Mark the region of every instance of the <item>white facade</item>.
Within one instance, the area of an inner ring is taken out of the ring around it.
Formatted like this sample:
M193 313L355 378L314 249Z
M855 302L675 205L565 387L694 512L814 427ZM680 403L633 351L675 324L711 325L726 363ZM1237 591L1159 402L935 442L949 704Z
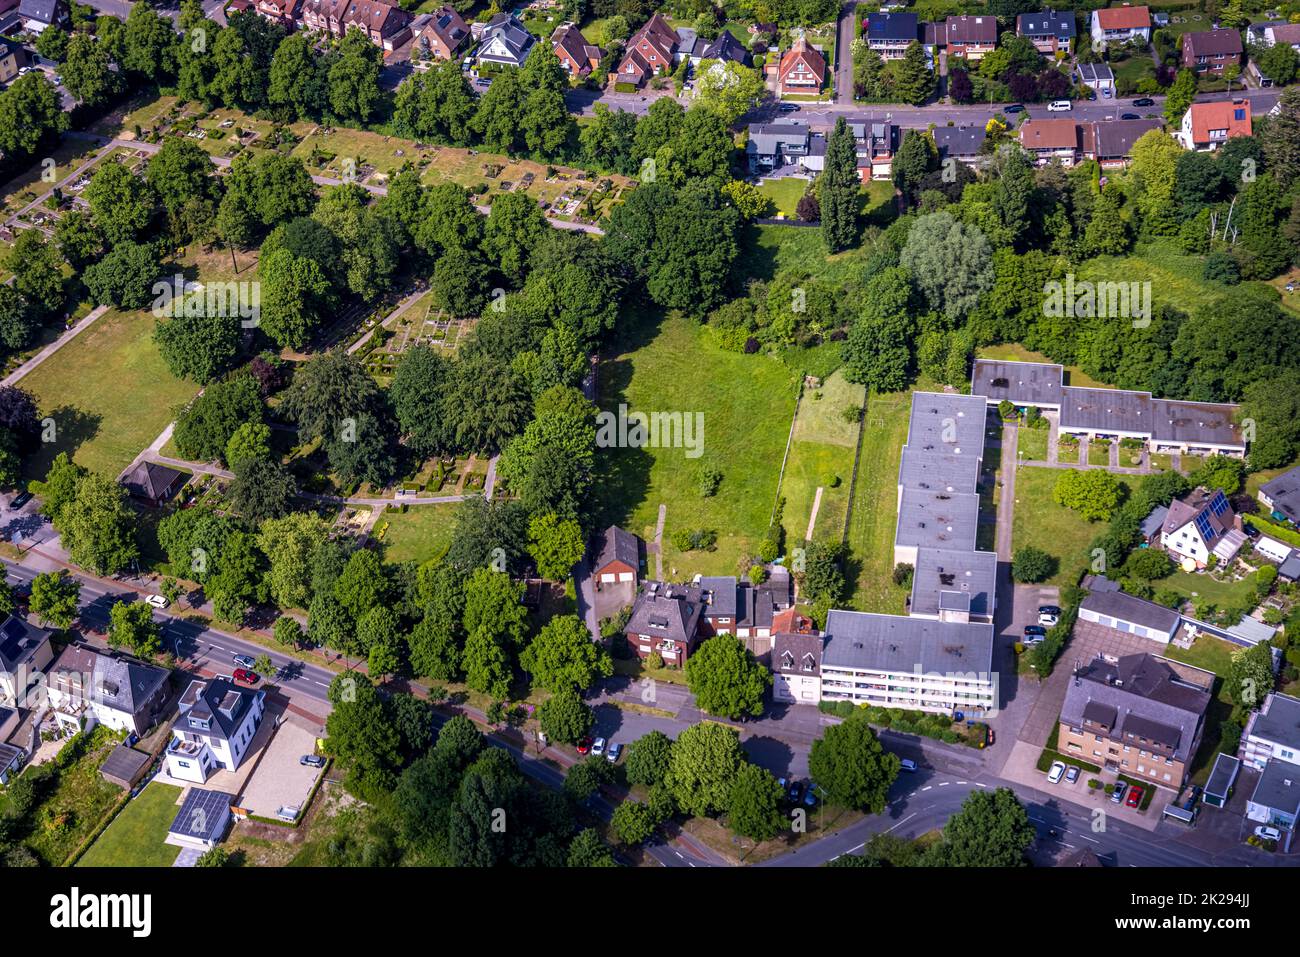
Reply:
M1137 37L1149 43L1151 31L1150 25L1143 27L1132 27L1106 30L1101 26L1097 9L1091 14L1090 32L1095 46L1101 46L1111 42L1124 43Z
M1294 741L1287 743L1280 741L1265 728L1261 728L1261 717L1267 717L1266 712L1275 705L1292 709L1300 708L1300 703L1289 697L1273 693L1266 699L1263 711L1251 713L1241 740L1240 749L1243 763L1258 770L1262 770L1271 758L1300 767L1300 744Z
M171 777L201 784L217 769L236 770L246 755L259 727L264 711L264 691L252 694L252 701L240 720L238 727L228 735L222 732L215 719L210 720L190 713L183 713L173 728L173 738L167 749L168 772Z
M1178 559L1188 558L1194 561L1199 568L1205 566L1211 553L1193 521L1172 532L1162 532L1161 546Z
M821 699L832 701L845 700L860 704L948 714L958 711L978 716L995 706L994 676L987 674L953 674L893 671L874 669L831 666L822 661Z
M1079 619L1154 640L1164 644L1168 644L1177 630L1177 625L1173 632L1166 632L1160 629L1108 615L1102 614L1094 610L1080 607L1078 614Z

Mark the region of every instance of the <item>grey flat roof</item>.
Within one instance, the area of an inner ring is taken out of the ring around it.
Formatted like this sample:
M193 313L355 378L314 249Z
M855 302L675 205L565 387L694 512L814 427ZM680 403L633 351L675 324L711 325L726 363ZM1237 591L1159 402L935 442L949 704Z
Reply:
M1226 800L1230 789L1236 777L1240 767L1240 761L1234 756L1221 752L1217 756L1211 773L1203 792Z
M1060 428L1099 431L1152 434L1155 418L1149 393L1094 388L1064 387L1062 393Z
M1120 591L1093 591L1085 598L1079 607L1099 614L1131 622L1171 634L1181 621L1181 616L1174 610Z
M1250 734L1300 750L1300 700L1282 694L1272 693L1267 696L1263 709L1254 717Z
M1140 526L1143 536L1148 538L1160 532L1161 531L1168 513L1168 507L1162 505L1154 508L1143 521Z
M971 454L978 458L982 455L987 414L986 403L977 396L968 395L918 392L913 394L907 442L908 447L921 451L941 451L953 454Z
M966 596L969 613L976 615L991 615L994 609L997 571L997 556L993 552L950 549L922 548L918 552L913 578L910 610L912 614L937 615L940 610L960 610L960 606L944 600L955 593Z
M1274 759L1269 759L1251 797L1252 803L1285 812L1291 815L1300 814L1300 766Z
M974 362L972 376L972 394L984 396L993 403L1007 400L1020 405L1060 404L1064 373L1063 366L1054 364L981 359Z
M979 495L972 493L953 493L930 491L914 488L904 488L901 498L895 541L896 545L974 550L978 523Z
M1180 400L1152 399L1153 437L1158 441L1174 441L1245 448L1239 425L1233 419L1239 407L1231 404L1188 402Z
M111 752L100 767L101 774L132 782L139 772L150 760L148 755L129 747L124 744L120 744Z
M822 658L823 667L857 668L909 672L968 673L989 674L991 667L994 634L992 624L960 623L832 609L828 614L826 627L827 639Z
M215 841L221 837L228 819L233 797L227 793L195 787L191 787L187 794L168 832L204 841Z
M899 484L906 488L952 492L975 492L978 483L981 463L980 457L966 453L952 454L939 451L924 452L905 446L900 461Z

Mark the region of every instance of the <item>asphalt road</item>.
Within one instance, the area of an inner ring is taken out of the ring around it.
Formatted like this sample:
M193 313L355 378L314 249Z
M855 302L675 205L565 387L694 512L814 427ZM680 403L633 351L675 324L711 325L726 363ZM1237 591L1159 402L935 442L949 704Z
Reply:
M269 649L265 646L239 638L174 615L170 609L154 612L154 619L160 623L165 646L190 667L206 669L218 674L230 674L235 667L231 658L236 654L256 657L266 653L281 672L275 683L283 696L321 717L330 710L327 694L334 672ZM111 607L122 600L138 600L141 593L128 587L110 588L95 580L78 577L82 584L79 601L80 611L79 620L85 628L101 634L107 631ZM12 584L31 581L38 572L18 565L6 559L7 580Z

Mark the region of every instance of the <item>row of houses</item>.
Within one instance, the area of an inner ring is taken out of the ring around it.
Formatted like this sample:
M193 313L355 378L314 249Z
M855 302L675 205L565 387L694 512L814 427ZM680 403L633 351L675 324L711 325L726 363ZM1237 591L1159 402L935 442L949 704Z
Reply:
M782 167L795 166L807 173L815 175L824 169L827 141L825 133L812 131L808 125L797 121L786 120L777 122L750 124L746 146L747 158L751 170L757 174L769 173ZM901 138L901 128L886 121L846 117L846 123L855 140L856 167L861 181L890 179L893 159Z

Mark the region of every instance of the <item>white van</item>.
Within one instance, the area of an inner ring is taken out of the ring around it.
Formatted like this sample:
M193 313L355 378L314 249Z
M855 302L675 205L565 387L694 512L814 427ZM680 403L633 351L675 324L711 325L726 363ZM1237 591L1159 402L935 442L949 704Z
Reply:
M1070 100L1057 100L1049 103L1047 109L1051 112L1064 112L1072 110L1072 104Z

